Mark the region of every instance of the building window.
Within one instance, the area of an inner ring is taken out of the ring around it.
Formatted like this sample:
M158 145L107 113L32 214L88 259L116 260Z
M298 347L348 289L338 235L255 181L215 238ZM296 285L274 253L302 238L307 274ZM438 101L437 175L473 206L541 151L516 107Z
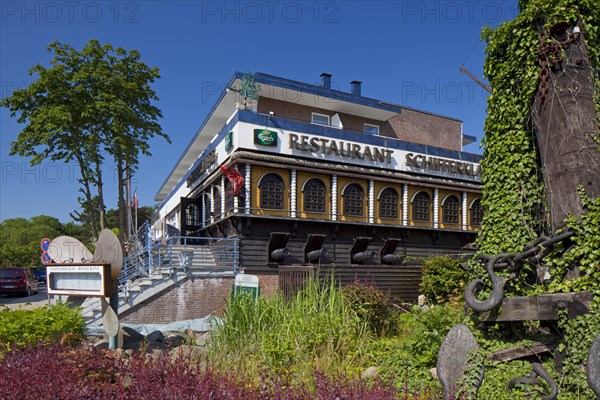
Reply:
M418 221L429 221L430 219L429 204L430 206L430 196L425 192L419 192L414 196L413 200L412 209L413 213L412 214L413 220Z
M322 114L316 113L312 113L312 120L311 120L313 124L325 125L329 126L330 124L330 116Z
M363 190L361 186L357 184L349 184L345 189L343 194L344 212L345 215L350 215L363 216L363 201L364 195Z
M278 175L273 173L269 173L261 178L259 187L260 191L260 207L270 209L283 209L283 202L284 186L282 178Z
M193 204L189 204L186 206L185 215L185 224L188 226L195 226L199 225L200 215L197 205Z
M317 179L311 179L305 183L303 191L304 193L304 212L325 212L325 192L326 194L325 184L321 180Z
M480 226L482 222L483 218L483 209L481 205L480 199L475 199L471 205L471 211L470 209L471 217L471 225L478 226Z
M442 210L443 217L442 218L443 223L448 224L458 224L459 220L459 199L455 196L449 196L445 198L443 203Z
M233 209L234 207L234 202L233 189L231 184L229 180L225 180L225 210L228 211Z
M222 198L220 189L218 186L214 186L214 195L213 193L214 199L214 217L216 218L220 218L221 216L221 208Z
M379 133L379 126L365 123L364 126L364 132L369 134L378 135Z
M379 217L382 218L394 218L394 219L398 217L398 194L395 189L390 188L386 188L380 193L379 200Z

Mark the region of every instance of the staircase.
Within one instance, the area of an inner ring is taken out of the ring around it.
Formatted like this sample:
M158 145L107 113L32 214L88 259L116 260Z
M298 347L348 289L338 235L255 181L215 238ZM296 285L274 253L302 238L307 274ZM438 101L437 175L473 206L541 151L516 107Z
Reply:
M222 277L233 276L238 272L239 264L239 239L235 238L218 239L214 238L180 237L170 237L166 244L154 243L151 238L149 227L146 223L138 232L138 247L135 251L124 259L123 267L118 279L119 314L124 312L174 286L190 277ZM89 297L81 305L83 316L89 328L102 324L102 316L100 299ZM139 245L145 242L144 246Z

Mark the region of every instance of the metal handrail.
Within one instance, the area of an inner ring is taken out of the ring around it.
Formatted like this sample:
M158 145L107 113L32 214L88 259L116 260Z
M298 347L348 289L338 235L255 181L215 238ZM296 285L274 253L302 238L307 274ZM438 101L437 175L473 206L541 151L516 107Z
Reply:
M186 256L202 248L209 249L211 258L214 260L214 266L218 268L232 268L236 274L239 269L239 249L238 238L213 238L182 236L176 236L168 238L165 245L159 242L152 244L152 240L148 239L145 247L126 257L123 262L123 267L118 279L120 285L122 285L129 280L144 276L150 276L154 268L166 267L171 271L179 269L187 270L186 265L178 265L174 264L179 260L180 254ZM202 261L212 261L207 256ZM199 240L205 242L205 244L196 244ZM183 245L183 249L178 248Z

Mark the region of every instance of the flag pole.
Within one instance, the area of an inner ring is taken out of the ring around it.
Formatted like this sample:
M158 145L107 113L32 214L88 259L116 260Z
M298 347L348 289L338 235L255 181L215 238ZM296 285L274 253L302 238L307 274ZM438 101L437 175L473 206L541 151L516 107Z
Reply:
M135 208L135 233L137 236L138 228L138 211L139 201L137 195L137 186L135 189L135 204L134 202Z

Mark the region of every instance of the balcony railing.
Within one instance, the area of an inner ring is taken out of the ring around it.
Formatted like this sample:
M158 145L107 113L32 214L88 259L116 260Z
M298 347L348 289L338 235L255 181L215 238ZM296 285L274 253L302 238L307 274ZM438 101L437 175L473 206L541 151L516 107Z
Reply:
M372 217L374 222L370 222L371 217L339 214L308 212L298 210L251 208L238 207L238 212L235 214L233 208L226 210L224 214L216 214L203 220L203 226L206 227L225 219L234 215L244 215L263 216L273 218L280 218L307 221L330 221L379 225L380 226L403 227L417 227L444 230L455 230L472 231L480 229L480 225L474 225L458 223L443 223L441 220L437 222L438 228L435 227L436 223L431 219L427 221L412 219L406 219L406 224L401 216L397 218L384 218L376 216Z

